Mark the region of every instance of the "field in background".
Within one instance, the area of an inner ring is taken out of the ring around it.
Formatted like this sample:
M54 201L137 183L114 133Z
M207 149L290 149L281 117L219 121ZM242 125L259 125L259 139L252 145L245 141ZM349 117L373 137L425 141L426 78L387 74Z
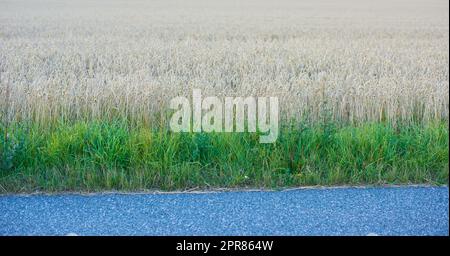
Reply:
M0 0L0 86L1 144L0 191L119 189L213 187L228 186L291 186L308 184L389 183L448 183L449 51L449 2L444 0L384 1L324 1L267 0L221 1L217 0L167 1L104 1ZM190 96L193 88L199 88L208 96L279 96L282 133L275 145L254 145L253 134L173 134L168 131L168 101L177 95Z

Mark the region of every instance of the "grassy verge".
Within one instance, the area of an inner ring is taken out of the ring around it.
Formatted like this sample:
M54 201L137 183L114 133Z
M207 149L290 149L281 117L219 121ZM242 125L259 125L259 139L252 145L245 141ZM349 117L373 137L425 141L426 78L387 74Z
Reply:
M273 144L260 144L258 134L246 133L171 133L167 129L133 126L121 121L90 121L88 122L60 123L46 126L30 125L22 123L10 124L7 130L1 125L1 146L0 193L39 191L64 191L131 190L154 189L170 190L191 188L234 187L277 187L308 185L430 183L435 184L448 183L449 170L448 147L448 124L443 122L424 125L400 125L395 128L385 123L339 126L334 124L290 126L282 127L277 142Z

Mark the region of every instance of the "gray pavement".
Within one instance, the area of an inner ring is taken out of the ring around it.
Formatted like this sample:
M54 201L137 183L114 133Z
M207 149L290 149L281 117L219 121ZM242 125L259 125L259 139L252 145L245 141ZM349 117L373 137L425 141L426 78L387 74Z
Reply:
M98 194L90 195L70 194L48 195L0 195L0 235L65 235L69 234L88 235L366 235L370 234L387 235L449 235L448 187L391 187L389 188L335 188L303 189L283 191L187 193L147 194Z

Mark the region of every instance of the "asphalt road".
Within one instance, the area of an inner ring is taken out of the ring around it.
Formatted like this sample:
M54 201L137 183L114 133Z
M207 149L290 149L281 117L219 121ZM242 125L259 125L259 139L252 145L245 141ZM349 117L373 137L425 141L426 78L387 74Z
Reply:
M326 189L304 189L274 192L232 192L198 193L142 194L107 194L85 195L68 194L56 195L12 195L0 196L0 235L65 235L71 233L82 235L365 235L369 234L388 235L449 235L449 187L398 187L396 188L348 188Z

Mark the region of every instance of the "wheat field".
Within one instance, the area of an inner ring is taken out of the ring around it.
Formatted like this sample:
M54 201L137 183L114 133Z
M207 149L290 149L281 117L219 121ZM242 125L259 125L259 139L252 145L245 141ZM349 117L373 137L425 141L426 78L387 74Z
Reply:
M2 121L10 122L27 120L43 123L62 118L77 120L118 116L144 123L151 122L154 115L167 110L169 100L178 95L190 96L193 87L201 89L207 94L219 96L280 96L281 117L286 119L307 117L316 121L325 108L334 120L355 122L376 121L412 121L449 120L449 27L448 0L385 1L351 0L337 1L253 0L233 1L203 0L179 1L136 1L0 0L0 89Z
M97 0L0 0L0 193L45 191L168 190L207 188L273 188L312 185L448 184L449 170L448 148L449 90L449 3L445 0L384 0L380 1L358 0L188 0ZM193 89L200 89L203 96L278 97L280 104L280 130L275 143L259 144L260 132L208 133L179 133L169 130L170 100L177 96L191 97Z

